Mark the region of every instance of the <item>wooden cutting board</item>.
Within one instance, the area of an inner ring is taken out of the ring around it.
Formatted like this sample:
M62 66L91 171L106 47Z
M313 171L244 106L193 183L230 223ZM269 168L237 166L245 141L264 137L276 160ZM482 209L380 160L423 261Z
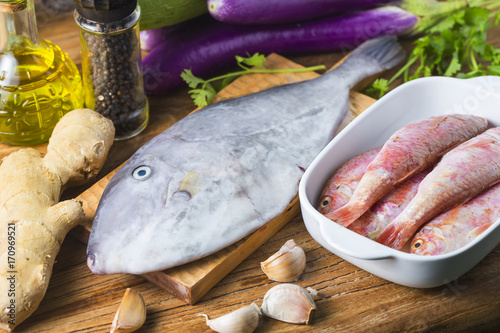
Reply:
M236 243L212 255L187 264L162 271L145 274L143 277L187 303L192 305L196 302L218 282L288 222L300 212L298 197L295 197L285 211L257 231ZM248 75L238 78L216 96L216 100L228 99L257 92L271 87L310 79L319 76L313 72L304 72L302 73L259 74ZM71 232L71 235L86 243L88 239L97 206L104 189L119 167L105 176L76 198L82 201L86 216L85 222ZM341 129L373 103L373 99L362 94L352 91L350 96L351 105L349 111L339 129ZM272 54L267 57L265 68L300 68L301 66L276 54ZM13 147L0 145L0 158L23 147ZM46 144L35 146L38 151L46 153Z

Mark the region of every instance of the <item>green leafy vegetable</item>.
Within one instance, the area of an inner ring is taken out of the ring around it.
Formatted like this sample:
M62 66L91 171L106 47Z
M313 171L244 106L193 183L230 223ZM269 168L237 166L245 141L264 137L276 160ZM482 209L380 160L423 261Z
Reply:
M417 39L414 43L414 47L405 65L389 80L377 80L365 91L371 95L380 97L389 90L389 85L396 79L402 76L405 82L417 78L435 75L463 78L468 78L485 75L498 75L500 71L500 49L495 48L486 42L488 28L499 23L500 17L499 12L493 12L492 9L500 5L500 1L481 1L486 7L471 6L458 9L447 15L426 30L428 34Z
M383 94L389 90L389 83L387 79L381 78L377 78L373 83L373 84L366 89L366 93L370 95L371 96L377 97L379 98L383 96ZM375 95L379 94L378 95L378 96Z
M259 73L292 73L322 70L326 67L322 65L303 68L281 69L266 69L263 64L266 60L266 56L256 53L253 55L248 57L236 56L237 65L243 70L226 74L206 80L205 80L194 75L190 69L185 69L181 75L182 79L192 88L189 92L196 106L202 107L211 104L212 101L217 92L221 90L232 82L236 78L244 74Z

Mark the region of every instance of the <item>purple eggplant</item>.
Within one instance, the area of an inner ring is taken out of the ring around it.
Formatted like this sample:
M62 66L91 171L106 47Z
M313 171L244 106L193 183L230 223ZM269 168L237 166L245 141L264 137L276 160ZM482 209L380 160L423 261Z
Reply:
M207 14L191 19L174 25L148 30L144 30L140 32L141 49L148 51L150 51L157 45L165 41L168 41L175 44L183 42L187 38L191 38L194 34L202 32L202 28L213 23L213 18L208 14Z
M140 31L140 37L141 49L148 51L152 50L156 45L162 41L173 37L173 36L182 31L175 25L171 25L173 26L169 26L148 30ZM179 24L180 25L184 25L184 22Z
M266 24L287 23L301 21L335 14L364 9L391 2L391 0L265 0L207 0L207 4L209 12L216 20L227 23L236 24Z
M184 69L191 69L194 75L204 77L215 75L235 64L234 56L252 54L257 52L267 54L274 52L286 55L337 51L351 49L365 41L379 36L404 34L418 23L418 17L397 7L388 6L355 13L296 24L291 24L264 26L239 26L215 22L192 32L189 36L184 35L181 39L165 40L154 48L143 60L144 76L144 85L148 95L154 95L166 93L182 85L183 81L180 75Z

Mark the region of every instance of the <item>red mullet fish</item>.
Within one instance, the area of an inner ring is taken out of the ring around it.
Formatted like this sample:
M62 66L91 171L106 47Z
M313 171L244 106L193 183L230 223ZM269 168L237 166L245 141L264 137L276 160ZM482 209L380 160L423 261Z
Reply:
M427 177L420 184L417 194L401 214L388 225L376 239L376 241L395 249L401 249L421 225L443 212L470 199L496 183L500 181L500 126L488 130L453 149L446 154Z
M477 116L454 114L456 115L435 116L407 126L394 133L384 145L373 161L371 162L348 203L340 208L326 215L330 219L346 227L361 216L376 202L389 192L398 184L412 176L421 172L436 162L444 153L461 143L487 130L488 123L486 119Z
M366 212L358 219L349 225L348 229L371 239L375 239L385 227L403 211L414 197L416 195L419 185L430 171L430 168L421 173L414 176L400 184L392 191L377 202Z
M440 215L427 223L418 231L413 240L410 251L413 253L421 255L435 255L448 253L457 250L461 248L473 240L500 218L500 184L498 184L464 204L458 206Z
M337 169L327 182L321 195L319 204L318 211L324 215L333 211L341 207L347 203L351 197L360 180L365 172L368 166L378 153L382 147L378 147L354 157Z

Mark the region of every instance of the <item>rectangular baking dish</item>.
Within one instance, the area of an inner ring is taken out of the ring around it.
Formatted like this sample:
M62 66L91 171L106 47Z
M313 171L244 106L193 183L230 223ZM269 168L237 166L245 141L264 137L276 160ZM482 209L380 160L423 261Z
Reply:
M432 77L413 80L398 87L376 102L358 117L331 141L312 163L303 175L299 188L299 197L304 222L309 233L321 245L336 255L369 272L390 281L406 286L422 288L434 287L449 283L471 269L500 243L500 220L497 221L475 240L455 252L433 256L421 256L390 248L355 233L331 221L316 210L320 194L326 182L334 171L349 159L370 149L383 145L392 134L404 126L437 115L463 113L478 115L488 119L491 127L500 126L500 78L491 76L465 80L440 77Z

